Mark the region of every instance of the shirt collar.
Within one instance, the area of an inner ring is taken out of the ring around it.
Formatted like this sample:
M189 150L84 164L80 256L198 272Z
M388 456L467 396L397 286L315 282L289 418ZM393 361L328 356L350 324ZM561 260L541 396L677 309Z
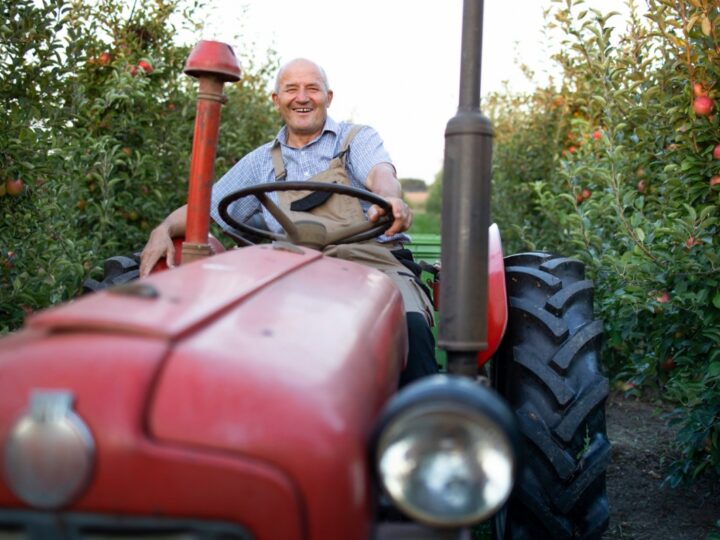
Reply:
M340 130L340 125L335 120L328 116L322 131L320 135L316 138L311 141L305 146L308 146L312 144L322 137L326 132L330 132L337 136ZM283 125L276 136L275 140L276 144L278 142L283 146L287 146L287 126Z

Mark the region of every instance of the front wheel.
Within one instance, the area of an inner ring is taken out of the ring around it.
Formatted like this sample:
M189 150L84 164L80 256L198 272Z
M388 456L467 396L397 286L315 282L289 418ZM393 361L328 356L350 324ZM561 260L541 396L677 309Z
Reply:
M608 382L599 369L602 322L593 318L593 282L584 279L584 265L578 261L542 253L525 253L505 258L509 303L509 319L506 335L495 358L493 372L498 390L507 398L517 417L524 440L524 467L504 515L504 539L529 540L599 539L608 525L608 506L605 477L610 455L610 448L605 425L605 403L609 389Z

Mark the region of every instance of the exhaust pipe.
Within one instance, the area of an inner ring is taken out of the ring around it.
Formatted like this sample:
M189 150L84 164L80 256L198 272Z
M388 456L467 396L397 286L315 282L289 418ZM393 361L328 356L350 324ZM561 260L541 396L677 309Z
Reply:
M192 51L185 65L184 72L188 75L199 79L199 84L188 191L186 238L182 245L182 264L213 254L208 241L210 207L221 107L227 99L223 92L223 83L239 81L241 72L239 65L232 49L229 45L214 41L200 41Z
M447 124L445 135L445 147L441 233L442 237L442 298L440 313L438 345L447 352L448 372L474 378L478 375L477 353L487 348L488 230L490 223L491 162L493 133L491 123L480 111L480 92L482 45L483 0L464 0L459 107L457 113Z

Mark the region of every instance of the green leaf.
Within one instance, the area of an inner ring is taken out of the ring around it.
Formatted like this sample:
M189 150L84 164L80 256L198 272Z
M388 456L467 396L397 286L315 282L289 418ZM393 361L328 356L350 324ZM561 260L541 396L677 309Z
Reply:
M711 34L712 26L711 28L711 23L707 15L704 15L702 19L702 31L706 36L710 36Z
M720 362L713 362L708 368L708 375L712 377L716 377L720 376Z

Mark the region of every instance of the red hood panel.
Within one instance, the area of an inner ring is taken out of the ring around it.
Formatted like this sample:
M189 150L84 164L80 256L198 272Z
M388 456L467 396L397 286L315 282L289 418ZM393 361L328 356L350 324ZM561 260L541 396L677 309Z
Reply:
M240 302L255 291L322 256L318 252L304 249L297 253L265 245L238 250L233 250L148 277L138 282L152 286L158 293L157 298L140 298L111 291L100 291L69 304L47 310L30 319L27 326L31 328L109 330L176 338L187 334Z
M68 509L75 512L97 512L111 515L148 516L179 516L235 522L251 530L259 540L287 539L299 540L303 537L302 505L298 499L296 487L284 473L261 461L203 451L197 452L160 445L147 436L148 395L171 346L166 340L124 334L72 333L48 335L35 331L22 331L3 340L0 356L0 456L8 433L21 413L27 410L31 390L68 390L74 395L74 410L89 427L96 449L95 465L89 486ZM25 507L23 503L10 492L0 473L0 508Z
M132 447L136 439L142 434L148 389L162 360L167 355L168 345L160 340L126 335L78 334L42 335L36 332L23 331L3 341L0 353L0 452L4 447L4 440L20 414L28 410L32 390L64 390L72 392L74 399L74 409L87 425L94 439L99 453L94 478L104 473L108 464L105 453L109 448ZM10 496L5 485L0 480L0 507Z
M308 508L308 526L313 538L367 538L369 518L366 439L380 407L396 387L401 364L406 354L406 326L401 297L390 280L377 271L336 259L322 258L294 271L291 279L280 279L229 310L222 319L186 339L173 351L158 385L149 421L152 434L160 440L188 447L206 447L261 459L286 472L299 487Z

